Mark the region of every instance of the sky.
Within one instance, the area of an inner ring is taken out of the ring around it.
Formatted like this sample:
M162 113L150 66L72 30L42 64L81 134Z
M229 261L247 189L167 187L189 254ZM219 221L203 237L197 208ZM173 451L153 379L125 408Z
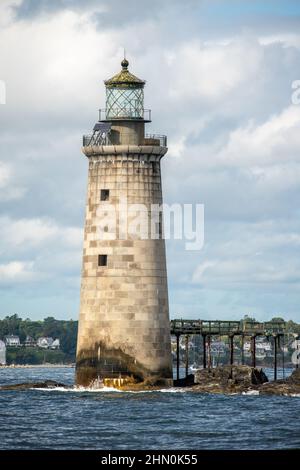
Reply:
M82 134L89 132L97 119L97 110L106 105L103 81L119 71L124 47L133 73L146 80L145 107L152 109L152 122L147 131L167 135L169 150L162 162L164 203L197 203L205 205L205 242L202 250L187 252L183 240L167 241L167 254L170 312L171 318L238 319L248 314L262 321L277 316L300 321L300 289L300 105L292 101L292 83L300 78L300 2L295 0L184 0L108 0L0 0L0 84L6 88L6 103L0 105L0 318L16 313L25 318L40 319L50 315L62 319L78 319L83 230L87 177L87 160L81 152Z

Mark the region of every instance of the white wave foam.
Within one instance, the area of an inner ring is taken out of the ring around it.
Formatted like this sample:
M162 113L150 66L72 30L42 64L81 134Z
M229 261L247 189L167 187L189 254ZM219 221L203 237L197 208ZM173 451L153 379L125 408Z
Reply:
M119 393L135 394L158 393L185 393L189 391L189 389L183 388L169 388L153 390L121 390L111 387L92 388L90 387L79 387L76 386L72 387L63 387L41 388L32 388L29 390L33 390L47 392L53 392L53 391L66 393ZM248 391L242 392L242 395L249 396L257 396L261 393L257 390L250 390ZM285 394L284 396L300 398L300 394ZM235 395L239 395L239 393L231 393L230 396Z
M45 391L53 392L51 391L66 392L76 393L93 392L98 392L96 393L103 392L118 392L120 391L112 387L91 388L85 387L77 387L73 386L75 387L57 387L45 388L39 387L35 388L35 387L30 390Z
M260 394L258 390L250 390L248 391L242 392L242 395L252 396L256 396Z
M181 393L186 391L182 388L171 388L152 390L123 390L117 389L113 387L108 387L104 386L99 388L85 387L73 386L75 387L63 387L41 388L32 388L29 390L34 390L46 392L48 391L51 392L53 391L75 393L105 393L109 392L124 393L143 394L148 393Z

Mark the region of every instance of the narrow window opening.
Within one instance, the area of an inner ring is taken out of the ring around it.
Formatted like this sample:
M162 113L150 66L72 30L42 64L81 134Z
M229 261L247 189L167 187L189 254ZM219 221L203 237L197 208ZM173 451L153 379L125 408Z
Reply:
M109 199L109 190L107 189L101 189L100 198L101 201L108 201Z
M98 255L98 266L107 266L107 255L105 254L100 254L102 255Z
M159 239L162 239L163 237L163 216L161 211L159 214Z
M158 173L158 169L157 164L156 162L151 162L152 170L153 174L157 174Z

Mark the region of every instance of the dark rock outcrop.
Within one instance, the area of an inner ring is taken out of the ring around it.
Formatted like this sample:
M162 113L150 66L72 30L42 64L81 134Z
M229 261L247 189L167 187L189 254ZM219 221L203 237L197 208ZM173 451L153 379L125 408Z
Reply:
M10 390L13 391L13 390L20 391L36 388L43 388L48 389L60 387L65 387L65 385L61 383L59 383L55 381L49 380L47 380L43 382L39 382L29 383L31 382L26 383L14 384L4 385L0 386L0 391Z
M194 390L213 393L240 393L262 384L268 381L268 379L262 369L253 368L246 366L225 366L221 367L218 367L214 369L204 369L200 370L195 373L195 385Z
M279 380L272 382L268 382L268 379L262 369L254 368L247 366L224 366L209 370L209 369L198 370L195 374L195 386L190 388L190 390L199 392L231 394L232 393L247 393L255 391L262 395L285 395L289 396L296 395L300 395L300 369L296 369L291 376L284 380Z
M194 385L195 381L195 376L192 374L190 374L186 377L174 380L174 386L177 387L186 387Z
M288 377L286 381L290 384L299 385L300 387L300 368L296 368L298 369L295 369L291 375L291 376Z
M259 393L265 395L286 395L290 396L295 395L300 395L300 369L295 369L291 375L287 379L283 379L268 383L259 388Z

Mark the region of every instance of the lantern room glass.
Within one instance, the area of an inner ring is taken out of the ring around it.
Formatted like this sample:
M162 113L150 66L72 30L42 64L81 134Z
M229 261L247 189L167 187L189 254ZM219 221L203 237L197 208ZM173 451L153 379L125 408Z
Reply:
M123 87L117 86L119 87L106 87L106 119L116 119L120 118L139 119L143 119L144 111L144 91L142 87L129 86Z

